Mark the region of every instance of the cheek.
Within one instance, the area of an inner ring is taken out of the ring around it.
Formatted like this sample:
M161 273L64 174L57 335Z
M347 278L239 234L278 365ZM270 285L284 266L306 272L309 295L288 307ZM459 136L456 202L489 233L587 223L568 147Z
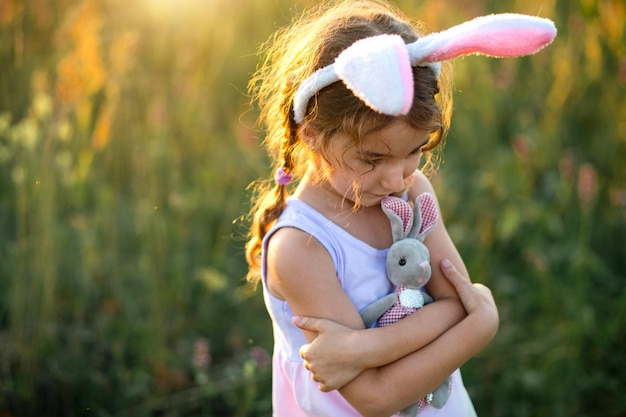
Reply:
M360 182L357 178L355 181L355 174L345 169L330 169L328 177L328 181L336 191L347 196L352 194L356 183L358 188Z
M421 154L420 154L415 157L409 159L405 165L404 172L404 177L407 178L410 176L412 176L415 171L419 168L421 161Z

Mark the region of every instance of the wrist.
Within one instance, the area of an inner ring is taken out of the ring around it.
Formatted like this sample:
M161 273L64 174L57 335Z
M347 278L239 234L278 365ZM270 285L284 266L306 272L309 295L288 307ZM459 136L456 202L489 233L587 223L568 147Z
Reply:
M499 320L497 312L490 309L480 309L468 315L468 318L471 318L474 324L472 326L475 332L475 336L481 345L480 349L484 348L496 335L499 325Z
M363 370L367 369L376 368L382 365L377 358L380 356L381 348L382 347L380 343L381 337L376 334L377 328L372 328L353 331L355 351L354 363Z

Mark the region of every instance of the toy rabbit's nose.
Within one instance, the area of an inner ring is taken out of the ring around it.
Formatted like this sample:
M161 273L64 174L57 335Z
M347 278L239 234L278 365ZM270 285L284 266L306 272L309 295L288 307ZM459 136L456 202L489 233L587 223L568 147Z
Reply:
M419 278L418 281L419 284L421 284L425 281L424 280L423 278Z
M426 261L424 261L420 263L420 265L423 269L427 269L429 265L430 264Z

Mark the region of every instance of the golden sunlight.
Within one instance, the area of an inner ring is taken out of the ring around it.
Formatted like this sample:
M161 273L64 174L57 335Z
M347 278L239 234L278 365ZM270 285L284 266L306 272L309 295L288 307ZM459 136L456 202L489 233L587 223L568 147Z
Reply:
M196 15L196 13L201 12L202 14L211 13L211 11L216 9L221 0L209 0L205 1L199 0L143 0L142 5L148 13L152 15L156 19L166 21L170 21Z

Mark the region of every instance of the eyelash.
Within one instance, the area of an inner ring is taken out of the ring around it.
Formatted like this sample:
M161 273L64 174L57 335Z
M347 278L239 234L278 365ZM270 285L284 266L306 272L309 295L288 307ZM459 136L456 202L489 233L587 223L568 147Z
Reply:
M360 158L363 162L373 166L374 167L378 164L384 160L384 159L385 158L382 157L378 158L369 159L365 158ZM410 156L414 156L422 153L422 149L423 149L425 145L423 145L416 149L410 153Z
M361 161L365 163L366 164L370 165L373 167L377 166L377 164L378 164L384 160L384 158L377 158L371 159L365 158L361 158Z

